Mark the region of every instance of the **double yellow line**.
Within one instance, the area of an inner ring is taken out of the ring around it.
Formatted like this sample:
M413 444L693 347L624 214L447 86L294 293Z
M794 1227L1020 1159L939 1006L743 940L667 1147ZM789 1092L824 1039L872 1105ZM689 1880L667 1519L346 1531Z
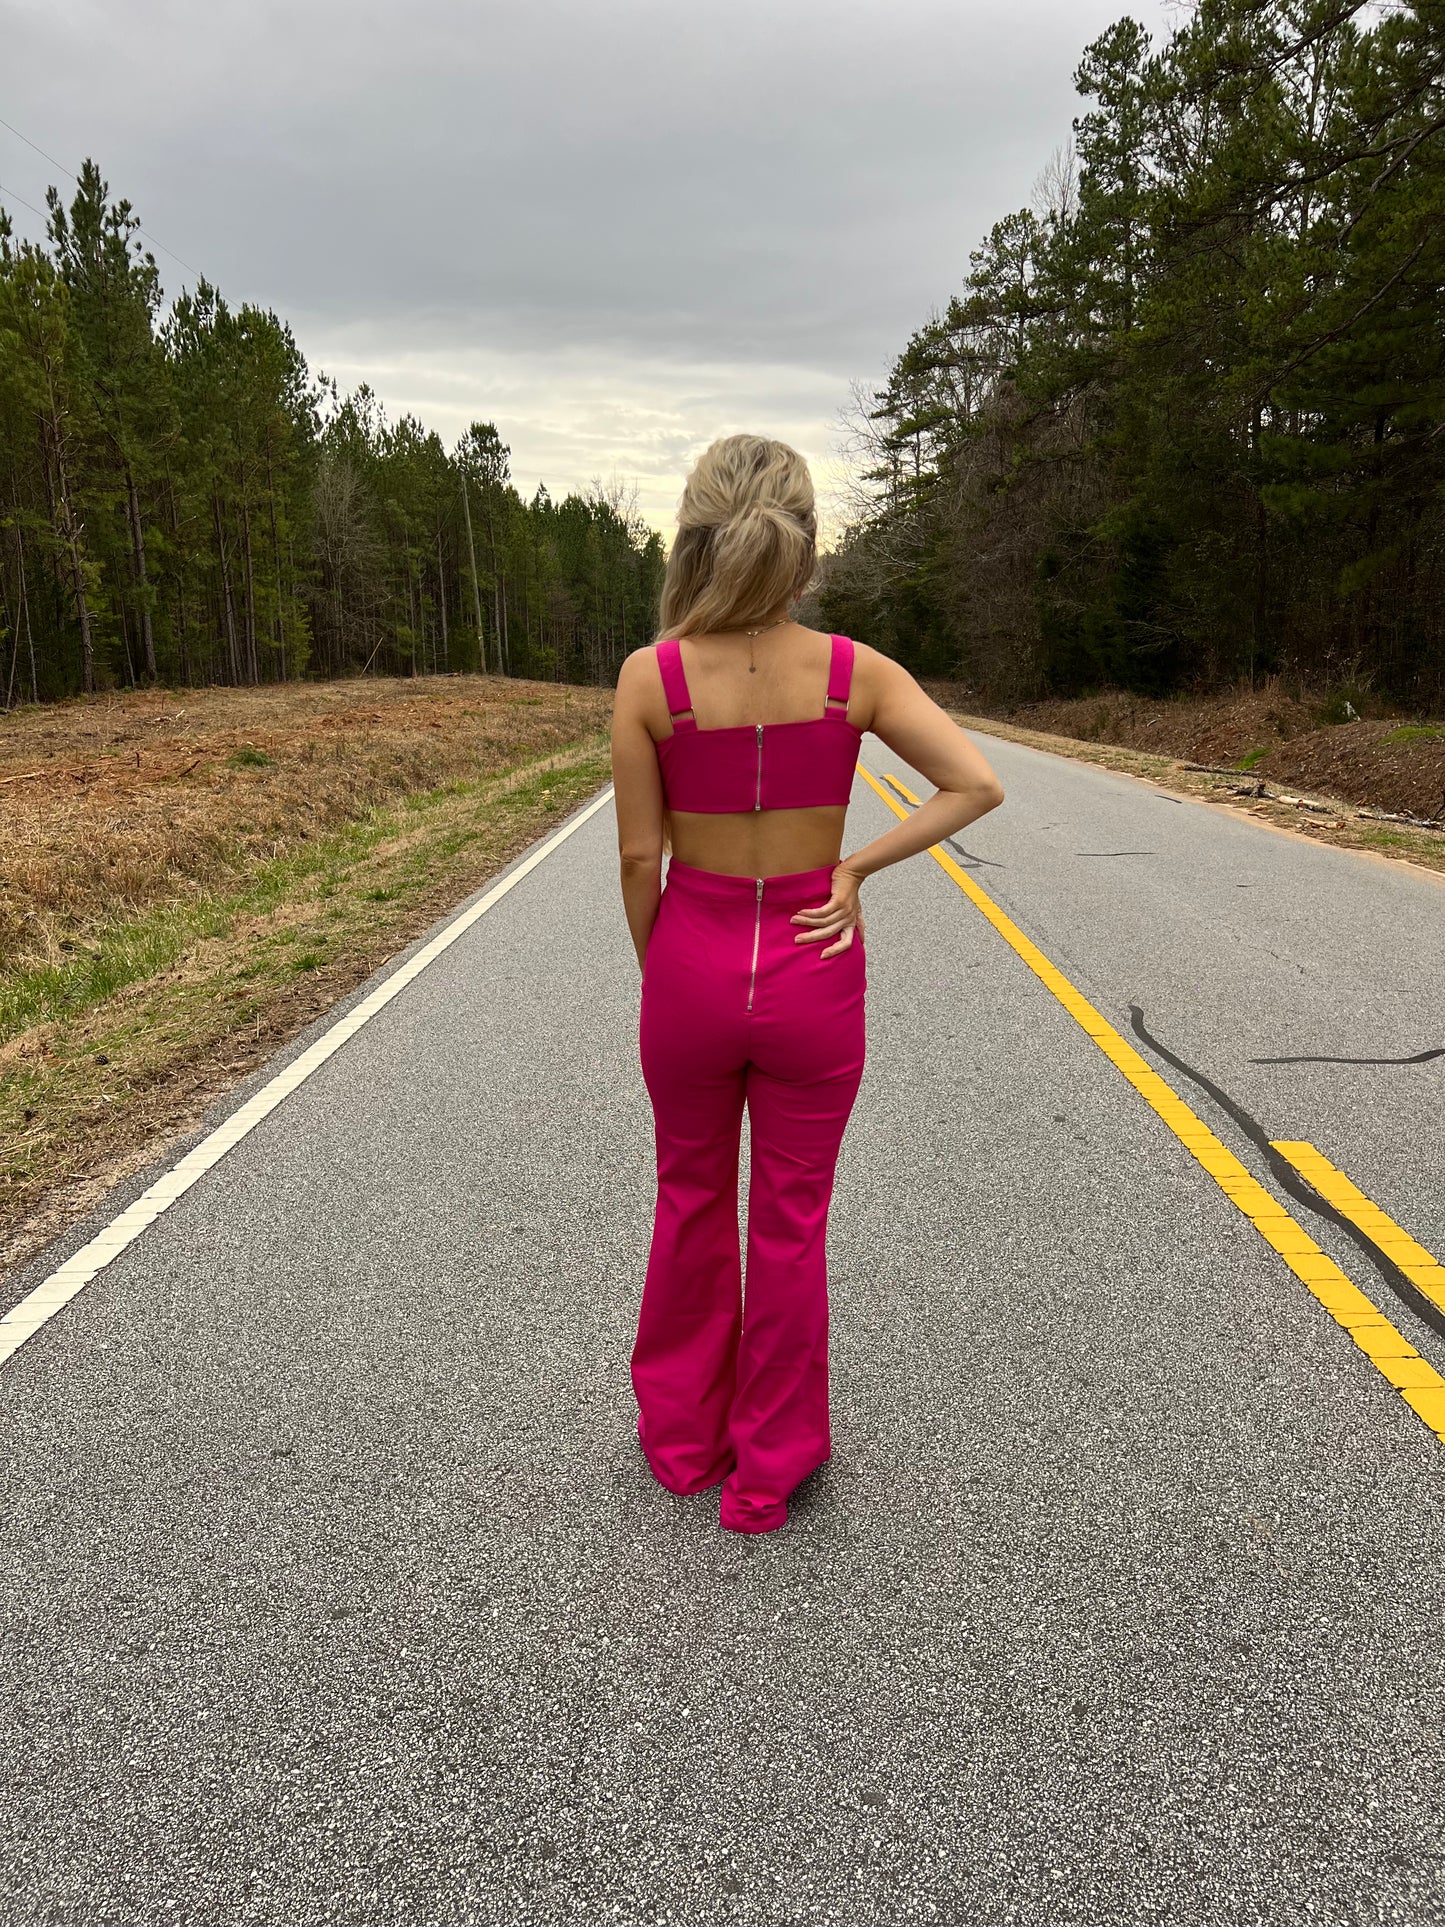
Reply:
M1418 1416L1445 1442L1445 1378L1422 1356L1161 1077L938 844L928 852L1161 1119L1233 1203ZM1334 1206L1372 1240L1433 1304L1445 1312L1445 1268L1379 1209L1309 1143L1280 1142L1273 1145ZM904 803L917 807L920 800L892 775L883 779L898 793L896 798L860 763L858 772L897 817L907 819Z

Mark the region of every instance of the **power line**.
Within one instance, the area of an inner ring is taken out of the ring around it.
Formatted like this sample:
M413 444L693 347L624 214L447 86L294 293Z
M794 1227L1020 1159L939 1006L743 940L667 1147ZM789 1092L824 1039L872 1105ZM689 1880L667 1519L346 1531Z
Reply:
M3 183L0 183L0 192L9 200L16 202L38 216L42 220L46 218L43 212L32 204L5 187Z
M78 176L7 120L0 118L0 124L67 177L78 184ZM159 240L137 222L137 231L156 247L169 256L199 280L204 278L199 271ZM15 194L10 196L35 213L41 212Z
M67 168L7 121L0 119L0 124L49 162L74 181L78 178Z

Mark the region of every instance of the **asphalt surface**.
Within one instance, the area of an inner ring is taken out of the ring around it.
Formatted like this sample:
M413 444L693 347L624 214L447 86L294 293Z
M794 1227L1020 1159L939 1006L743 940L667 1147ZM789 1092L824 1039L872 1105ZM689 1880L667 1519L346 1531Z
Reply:
M1 1369L0 1919L10 1922L666 1923L1445 1922L1445 1452L1040 983L927 856L867 886L871 1062L841 1165L833 1222L835 1458L799 1492L786 1530L748 1540L718 1530L715 1493L679 1501L653 1484L636 1449L626 1364L650 1225L650 1119L635 1060L636 974L613 886L612 812L605 808L442 955ZM1098 770L985 739L1010 793L1005 809L959 839L985 888L1127 1037L1134 1004L1151 1034L1281 1137L1309 1139L1443 1258L1442 1058L1412 1065L1256 1064L1257 1057L1405 1057L1445 1043L1445 887L1406 869L1314 846ZM1329 1226L1306 1226L1438 1367L1445 1351ZM1150 1059L1262 1179L1256 1150L1179 1070ZM12 1285L16 1297L115 1212L136 1186ZM852 840L889 819L860 781ZM910 775L873 742L869 767Z

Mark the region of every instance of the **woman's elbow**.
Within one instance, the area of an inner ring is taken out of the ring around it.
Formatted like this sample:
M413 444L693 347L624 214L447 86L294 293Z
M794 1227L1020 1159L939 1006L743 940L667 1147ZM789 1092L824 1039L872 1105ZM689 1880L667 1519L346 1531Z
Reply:
M990 772L983 776L970 779L960 784L957 793L963 806L969 811L970 821L998 807L1003 802L1005 793L1002 785L994 774Z
M639 874L660 868L662 860L662 847L660 842L655 844L647 843L628 843L620 848L620 862L624 873Z

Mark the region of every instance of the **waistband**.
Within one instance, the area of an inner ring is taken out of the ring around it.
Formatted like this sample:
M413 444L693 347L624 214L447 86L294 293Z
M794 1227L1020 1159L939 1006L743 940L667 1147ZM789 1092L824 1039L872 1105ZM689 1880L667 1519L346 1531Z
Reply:
M666 887L681 889L688 895L723 902L756 903L759 878L710 872L670 858L666 874ZM776 897L796 898L799 903L811 902L819 905L826 901L831 891L832 865L799 872L762 878L764 899Z

